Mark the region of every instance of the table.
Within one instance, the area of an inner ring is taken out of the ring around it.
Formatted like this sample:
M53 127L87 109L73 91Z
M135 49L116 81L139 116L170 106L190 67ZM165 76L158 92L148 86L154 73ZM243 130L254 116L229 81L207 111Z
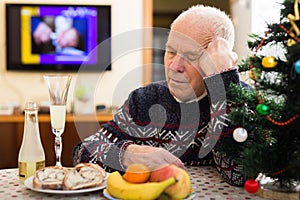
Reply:
M224 182L216 171L215 167L209 166L205 166L201 167L188 167L187 169L191 177L192 185L193 188L196 192L196 197L193 199L216 200L260 200L264 198L262 198L254 194L250 194L246 192L243 188L238 187L234 187ZM0 199L7 199L11 200L16 199L101 199L105 199L102 194L102 190L89 193L78 194L74 195L70 194L66 195L48 194L36 192L26 188L19 180L17 167L10 169L4 169L0 170Z

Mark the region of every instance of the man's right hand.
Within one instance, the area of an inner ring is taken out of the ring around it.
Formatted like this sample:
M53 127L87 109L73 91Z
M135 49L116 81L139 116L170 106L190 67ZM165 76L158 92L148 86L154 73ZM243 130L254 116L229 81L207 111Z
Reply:
M136 163L144 164L146 165L152 170L161 165L166 164L174 164L179 167L184 168L184 165L179 158L178 158L163 148L153 147L152 146L140 145L130 144L125 150L123 157L123 165L126 167L131 164Z

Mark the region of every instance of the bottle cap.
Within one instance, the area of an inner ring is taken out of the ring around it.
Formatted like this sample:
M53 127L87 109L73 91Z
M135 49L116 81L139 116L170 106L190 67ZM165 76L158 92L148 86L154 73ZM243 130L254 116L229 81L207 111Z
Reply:
M38 109L37 104L34 102L29 102L26 104L26 108L24 109L29 110Z

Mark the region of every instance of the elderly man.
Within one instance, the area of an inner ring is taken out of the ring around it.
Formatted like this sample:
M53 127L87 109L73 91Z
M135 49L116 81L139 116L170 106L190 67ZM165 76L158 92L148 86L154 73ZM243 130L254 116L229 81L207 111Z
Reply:
M74 164L81 162L92 162L100 164L107 169L124 170L130 163L142 163L147 165L152 169L161 164L172 163L181 167L189 165L209 165L214 164L212 151L220 135L227 131L231 131L226 121L226 89L230 83L240 84L237 71L234 67L238 56L232 51L234 40L234 30L232 22L225 13L215 8L198 5L190 8L179 15L172 24L166 45L166 49L164 58L166 81L156 82L144 87L139 88L133 91L123 105L115 115L113 120L103 124L99 131L76 146L74 153Z

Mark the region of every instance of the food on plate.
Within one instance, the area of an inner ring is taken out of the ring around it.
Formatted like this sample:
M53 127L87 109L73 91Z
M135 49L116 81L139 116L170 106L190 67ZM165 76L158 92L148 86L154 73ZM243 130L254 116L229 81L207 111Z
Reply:
M62 189L62 185L64 177L68 170L67 168L56 166L50 166L38 170L35 172L33 180L33 186L34 188L43 189Z
M106 172L103 168L96 164L90 163L81 163L72 168L54 166L49 166L42 169L36 171L33 178L33 188L43 189L66 190L75 190L79 189L95 187L100 186L103 182L106 176Z
M105 179L106 173L101 167L95 164L89 163L82 163L77 165L66 173L64 178L63 181L63 189L66 190L74 190L86 188L96 187L101 185Z
M121 174L117 171L115 171L108 176L107 185L107 189L108 193L114 197L121 199L156 199L162 194L165 189L176 182L176 179L173 177L170 178L160 182L156 182L136 183L131 183L125 180Z
M130 165L126 168L125 174L123 176L124 179L129 182L134 183L142 183L147 182L150 176L150 170L148 166L143 164L135 163Z
M168 187L164 192L164 193L168 194L171 198L172 199L183 199L187 197L190 194L191 190L191 184L190 177L186 170L175 165L171 164L167 164L159 167L153 171L151 173L149 181L152 182L158 182L163 181L171 177L175 177L177 181L176 182L176 183Z

